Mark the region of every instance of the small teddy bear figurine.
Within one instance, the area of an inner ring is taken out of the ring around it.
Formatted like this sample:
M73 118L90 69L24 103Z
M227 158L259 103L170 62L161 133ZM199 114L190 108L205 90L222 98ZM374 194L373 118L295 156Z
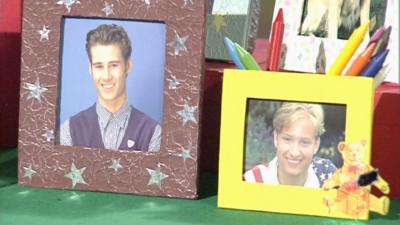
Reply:
M360 176L375 171L371 166L364 163L363 159L366 145L366 140L350 143L340 142L338 147L343 159L343 166L337 170L335 172L329 179L324 182L323 187L326 190L337 188L336 196L333 198L325 198L324 203L328 206L329 210L337 210L355 217L368 213L368 210L374 211L384 215L388 213L390 200L386 195L379 198L371 194L368 187L370 185L360 185ZM378 175L376 180L372 184L385 194L388 194L390 191L388 183Z

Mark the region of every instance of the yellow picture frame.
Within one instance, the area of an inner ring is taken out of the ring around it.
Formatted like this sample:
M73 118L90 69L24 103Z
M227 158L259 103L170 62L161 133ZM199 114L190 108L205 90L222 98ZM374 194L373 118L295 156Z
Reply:
M269 185L257 183L249 183L243 180L244 163L245 118L248 99L264 99L286 101L309 102L346 105L345 138L346 142L361 140L366 140L367 145L364 155L364 162L369 165L371 154L371 142L374 94L373 79L361 77L342 77L294 73L258 71L230 70L224 70L222 102L220 147L219 170L218 207L251 210L311 215L346 218L355 218L355 216L336 211L331 211L325 206L323 201L324 197L335 195L337 190L333 189L328 191L321 188L308 188L296 186L280 185ZM368 213L357 215L356 219L368 219Z

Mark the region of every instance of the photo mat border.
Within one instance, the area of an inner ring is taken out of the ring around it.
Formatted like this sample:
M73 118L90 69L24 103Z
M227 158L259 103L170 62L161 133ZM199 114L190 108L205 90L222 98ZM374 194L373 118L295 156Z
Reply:
M24 2L23 31L20 96L19 140L18 145L19 158L18 169L19 184L24 186L65 189L129 193L144 195L173 197L194 199L198 197L198 178L199 146L201 111L201 102L205 37L206 1L169 0L165 1L157 0L153 1L133 0L85 1L49 0L35 1L29 0ZM160 153L129 152L121 150L115 151L55 145L55 138L59 96L61 23L63 16L111 19L129 19L165 22L167 28L165 66L163 129Z
M374 95L373 79L358 77L342 77L307 74L276 72L225 70L222 99L221 131L220 148L218 198L218 207L297 214L345 218L353 218L341 212L333 212L329 213L329 209L323 204L323 198L328 195L334 195L336 190L325 191L322 189L318 189L281 185L254 184L243 181L244 141L246 106L248 98L284 100L346 105L346 142L361 140L367 140L367 145L364 160L368 165L371 159L371 144ZM368 214L357 217L357 219L368 219ZM304 207L304 202L307 202L307 207Z

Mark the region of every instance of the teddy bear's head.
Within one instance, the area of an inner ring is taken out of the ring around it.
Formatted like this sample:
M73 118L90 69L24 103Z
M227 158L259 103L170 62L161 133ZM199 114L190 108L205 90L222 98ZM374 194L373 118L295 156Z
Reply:
M358 165L362 163L364 158L365 148L367 144L367 143L364 139L359 141L349 143L341 142L338 145L338 149L342 155L344 166L349 165Z

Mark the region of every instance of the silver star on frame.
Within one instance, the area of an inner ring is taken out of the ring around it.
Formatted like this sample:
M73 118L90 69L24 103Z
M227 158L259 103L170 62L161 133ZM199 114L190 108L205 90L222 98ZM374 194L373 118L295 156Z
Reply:
M47 91L48 89L43 86L42 87L38 78L37 79L34 84L29 83L25 82L25 89L29 90L29 94L27 98L27 100L34 98L41 102L41 98L43 93Z
M156 184L157 185L160 187L163 180L167 178L169 176L161 172L161 168L160 165L157 165L157 168L154 170L146 168L150 176L150 181L149 179L148 185Z
M181 84L174 75L171 75L172 79L168 79L169 83L168 87L171 91L171 89L173 90L177 89L180 84Z
M186 103L185 103L182 110L177 112L182 118L183 124L184 127L188 121L192 121L193 123L197 124L197 121L194 115L194 114L197 110L198 107L196 106L190 106Z
M186 159L193 159L193 158L190 154L190 150L188 149L183 148L182 151L182 153L178 156L182 157L183 160L186 161Z
M112 165L107 168L114 169L115 172L118 172L118 170L124 167L120 164L120 159L112 159Z
M54 133L54 131L47 128L45 128L45 133L41 136L45 138L47 142L51 142L51 140L53 140L55 138Z
M102 8L103 13L104 11L107 17L108 16L112 14L114 14L113 9L114 4L110 4L106 2L105 1L105 5L103 9Z
M59 5L65 5L65 6L67 9L68 13L70 13L72 5L76 4L80 4L80 1L78 0L60 0L56 3Z
M189 4L193 5L193 1L191 0L184 0L184 6L188 5Z
M175 30L175 34L174 39L173 41L168 43L167 45L173 48L174 48L174 55L180 55L180 52L183 51L188 52L185 44L188 38L188 36L180 37L178 33Z
M38 30L38 32L40 35L40 42L49 41L49 34L51 31L52 30L48 29L46 25L43 25L42 30Z
M76 188L74 187L78 184L87 184L83 178L82 175L84 172L86 168L87 167L85 167L78 169L76 167L74 163L72 163L71 168L71 172L64 176L70 179L71 179L72 183L72 188Z
M25 171L24 174L23 178L24 177L28 177L31 181L32 177L33 176L37 173L35 170L33 170L31 165L28 166L30 167L23 167Z

